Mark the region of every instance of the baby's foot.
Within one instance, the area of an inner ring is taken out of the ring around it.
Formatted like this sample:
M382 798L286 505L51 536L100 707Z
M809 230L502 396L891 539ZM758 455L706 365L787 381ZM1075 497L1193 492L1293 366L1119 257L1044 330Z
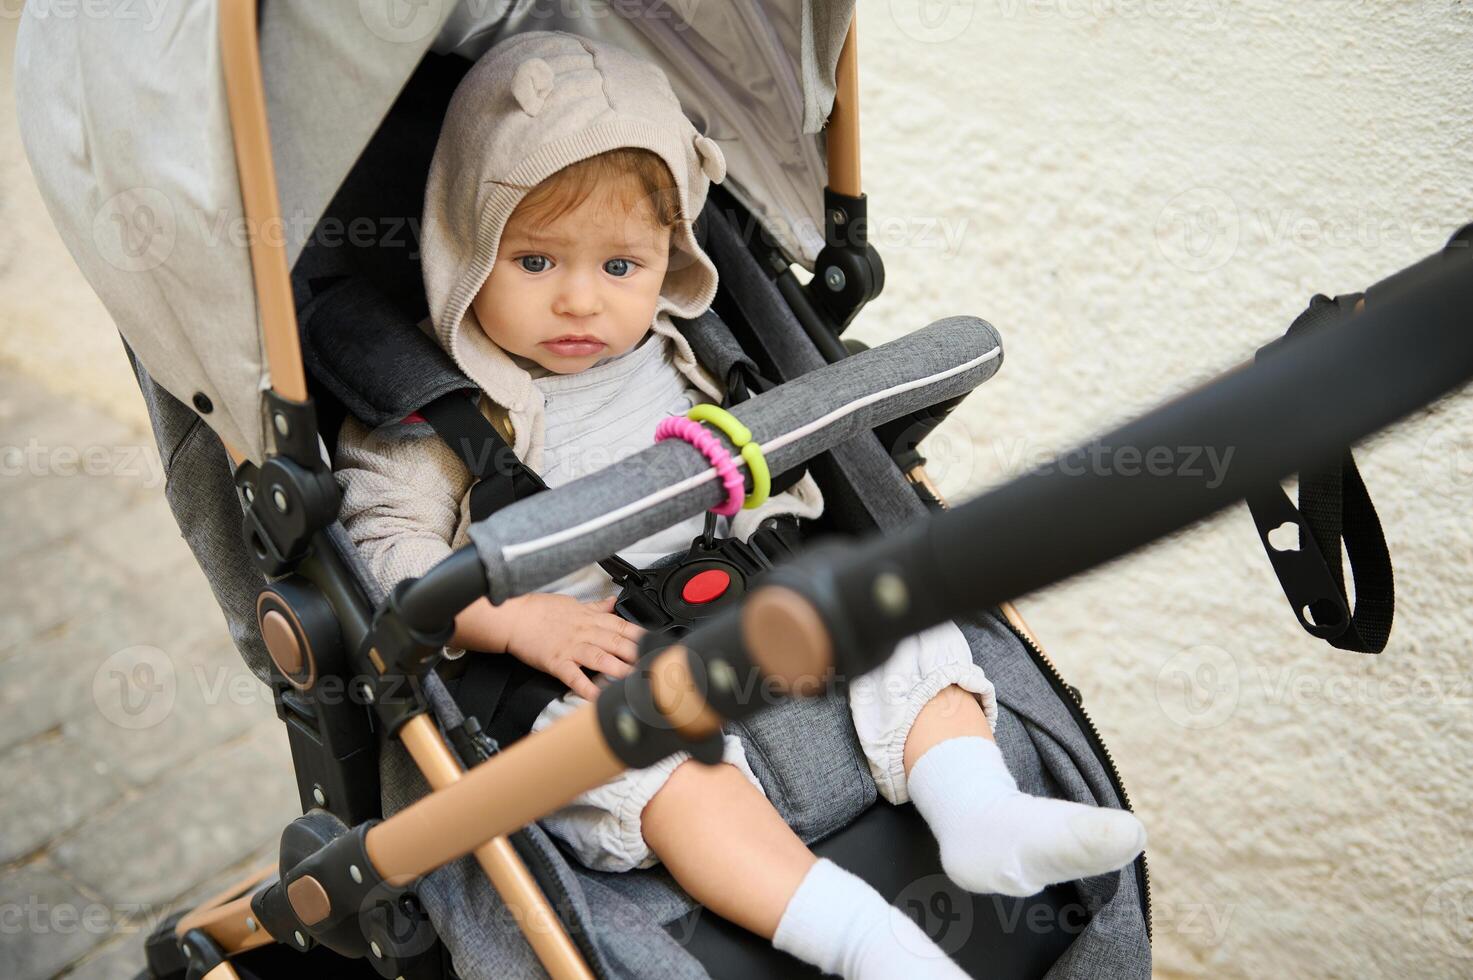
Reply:
M891 905L864 880L822 857L812 866L789 901L772 939L774 947L789 953L828 974L835 974L849 980L966 980L967 975L905 913Z
M972 892L1024 896L1035 894L1050 884L1083 878L1121 868L1135 858L1145 847L1146 831L1132 813L1020 793L995 744L983 737L961 737L945 740L925 752L912 768L908 778L908 792L938 841L943 869L956 884Z

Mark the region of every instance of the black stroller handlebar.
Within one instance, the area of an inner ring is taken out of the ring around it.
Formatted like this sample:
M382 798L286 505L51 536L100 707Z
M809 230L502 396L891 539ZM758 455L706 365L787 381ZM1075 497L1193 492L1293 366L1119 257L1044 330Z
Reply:
M1346 447L1464 385L1473 373L1473 254L1465 228L1446 249L1369 289L1365 309L1339 328L1297 338L1256 363L1250 362L966 504L931 516L891 535L817 547L774 570L767 584L797 591L819 611L832 638L836 670L853 677L880 665L898 640L945 620L994 606L1113 560L1244 498L1253 489L1341 454ZM695 650L728 628L715 619L682 641Z

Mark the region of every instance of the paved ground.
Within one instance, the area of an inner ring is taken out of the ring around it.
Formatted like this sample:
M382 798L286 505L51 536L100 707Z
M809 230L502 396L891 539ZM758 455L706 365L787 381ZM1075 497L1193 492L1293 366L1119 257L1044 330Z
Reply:
M0 367L0 693L0 978L130 978L142 967L142 941L159 919L269 860L279 828L298 813L285 735L262 688L241 665L207 584L178 533L158 484L158 462L148 435Z

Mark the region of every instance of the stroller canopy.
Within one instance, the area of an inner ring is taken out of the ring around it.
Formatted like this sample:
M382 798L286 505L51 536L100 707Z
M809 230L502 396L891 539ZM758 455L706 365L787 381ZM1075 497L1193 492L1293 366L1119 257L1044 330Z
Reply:
M262 347L249 247L254 235L284 243L288 263L295 261L336 191L427 50L474 59L505 35L528 30L564 30L617 43L662 66L696 127L720 143L729 165L726 185L758 218L789 259L810 269L823 241L822 190L826 177L820 132L833 104L835 70L854 0L736 0L709 4L656 0L554 4L508 0L362 0L358 3L280 0L261 5L261 62L282 217L278 227L251 227L245 218L221 64L219 4L200 2L137 8L136 16L58 16L43 4L27 5L17 44L15 81L22 138L47 207L75 261L150 374L172 395L195 407L228 445L259 462L267 446L261 399L271 382ZM407 248L419 215L405 215L403 228L358 229Z

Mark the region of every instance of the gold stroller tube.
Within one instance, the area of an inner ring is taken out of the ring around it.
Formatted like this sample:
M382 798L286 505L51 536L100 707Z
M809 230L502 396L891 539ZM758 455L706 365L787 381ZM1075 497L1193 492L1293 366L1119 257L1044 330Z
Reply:
M273 389L282 398L303 403L308 395L286 253L285 231L271 150L260 56L258 26L259 0L219 0L219 22L221 61L247 229L250 255L266 358ZM592 976L547 899L508 840L491 840L476 851L478 860L517 921L544 966L555 980L583 980ZM406 725L405 743L431 787L451 785L459 776L459 769L450 770L454 757L434 724ZM266 942L264 928L242 935L236 925L247 921L249 895L213 909L211 933L228 952L238 952ZM236 975L226 962L210 972L213 980Z
M854 198L862 193L860 154L858 65L857 60L857 9L851 20L836 66L834 103L825 130L829 189Z
M411 880L466 854L493 836L509 833L617 776L627 767L610 748L599 725L596 703L590 703L511 745L453 783L428 795L368 830L364 848L378 875L391 882ZM783 690L799 695L818 692L813 682L833 665L832 640L809 601L781 585L766 585L752 592L741 609L742 631L754 663ZM687 667L687 649L675 644L656 654L650 663L652 699L666 723L688 740L696 740L719 731L722 718L711 708Z

